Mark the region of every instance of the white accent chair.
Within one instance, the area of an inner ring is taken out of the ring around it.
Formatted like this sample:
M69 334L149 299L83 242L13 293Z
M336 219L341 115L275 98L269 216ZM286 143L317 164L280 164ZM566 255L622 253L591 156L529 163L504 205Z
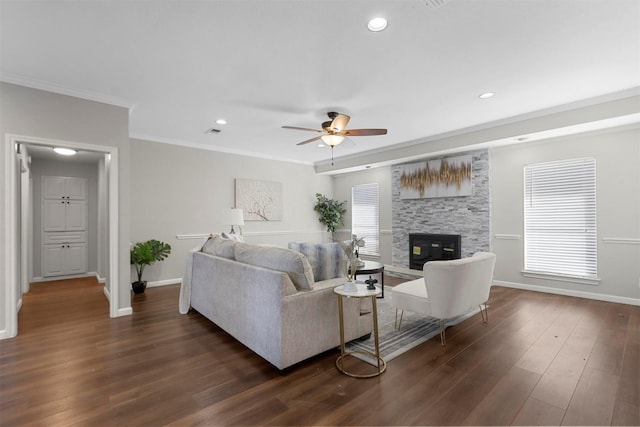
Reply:
M487 303L492 282L496 258L495 254L487 252L477 252L471 257L454 260L426 262L423 268L424 277L419 279L403 283L391 288L391 303L396 309L396 329L400 328L404 310L439 319L441 345L445 346L445 320L461 315L479 306L483 322L488 322Z

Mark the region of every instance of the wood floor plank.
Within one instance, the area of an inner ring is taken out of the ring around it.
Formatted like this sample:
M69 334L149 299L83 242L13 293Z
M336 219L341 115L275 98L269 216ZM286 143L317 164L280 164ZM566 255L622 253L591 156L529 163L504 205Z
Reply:
M534 398L529 398L524 404L511 424L517 426L551 426L560 425L565 412L565 410Z
M508 425L512 423L528 398L532 390L540 378L540 374L521 368L516 365L505 374L470 413L462 424L469 425L485 425L489 424Z
M580 425L584 426L589 425L610 425L612 420L613 410L615 403L615 396L619 380L619 376L589 368L585 368L561 424L571 426Z
M387 372L377 378L361 380L345 376L334 367L338 349L325 352L282 373L198 313L178 314L179 285L150 288L143 294L132 297L133 315L110 320L102 286L92 278L32 284L31 292L23 296L23 305L19 315L19 336L0 342L0 426L44 425L139 426L179 425L450 425L454 424L515 425L550 425L599 422L623 425L638 424L638 328L640 307L593 301L494 286L491 291L489 324L483 324L477 315L447 330L447 344L443 349L437 336L389 362ZM395 280L385 278L386 284L393 285Z

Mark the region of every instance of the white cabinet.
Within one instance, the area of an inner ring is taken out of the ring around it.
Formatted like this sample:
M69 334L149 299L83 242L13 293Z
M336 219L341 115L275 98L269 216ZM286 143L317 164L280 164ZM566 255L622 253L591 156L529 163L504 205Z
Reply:
M52 176L44 176L42 182L42 192L43 198L52 199L79 200L87 200L87 180L83 178L60 177Z
M42 273L44 277L85 273L87 269L87 241L86 237L87 221L87 180L83 178L60 177L44 176L42 180Z
M65 243L63 244L55 244L43 245L42 256L42 273L44 277L48 277L62 275L68 275L84 273L87 271L87 247L86 243Z
M42 227L44 232L55 231L81 231L86 230L87 216L87 205L85 200L70 200L44 199L42 213Z

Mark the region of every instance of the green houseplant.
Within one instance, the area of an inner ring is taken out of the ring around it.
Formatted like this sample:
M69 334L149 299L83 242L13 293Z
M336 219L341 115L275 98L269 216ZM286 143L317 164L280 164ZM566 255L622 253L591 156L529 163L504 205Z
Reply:
M320 193L316 193L317 201L313 209L319 214L319 222L323 224L327 227L327 231L334 232L337 226L343 224L343 216L346 211L344 205L346 201L339 202L339 201L328 198Z
M136 243L130 252L130 263L135 266L137 275L137 280L131 284L135 294L143 293L146 288L146 282L141 279L146 266L153 265L155 262L165 260L171 252L171 247L169 244L153 239L150 240Z

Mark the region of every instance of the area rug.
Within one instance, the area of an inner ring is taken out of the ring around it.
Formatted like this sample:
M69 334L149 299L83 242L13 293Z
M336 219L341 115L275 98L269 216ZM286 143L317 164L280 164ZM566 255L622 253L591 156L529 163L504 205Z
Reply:
M394 326L395 318L395 309L390 303L390 296L385 296L385 298L377 299L378 323L380 355L387 362L439 334L438 319L424 316L408 311L404 312L400 330L396 331ZM362 351L375 352L375 346L374 337L372 333L367 340L355 340L346 344L345 351ZM475 309L455 318L445 321L445 326L453 326L478 313L479 309ZM360 353L352 355L375 366L376 360Z

